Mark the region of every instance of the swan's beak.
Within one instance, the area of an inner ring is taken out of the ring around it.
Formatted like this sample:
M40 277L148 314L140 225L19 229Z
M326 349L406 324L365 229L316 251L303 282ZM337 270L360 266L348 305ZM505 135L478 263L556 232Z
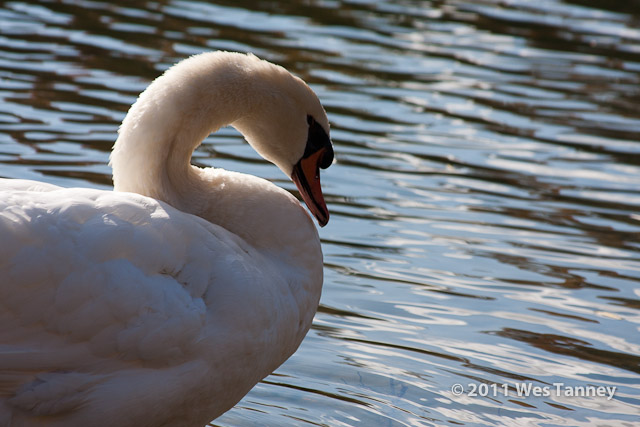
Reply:
M321 148L313 153L305 156L294 166L291 178L296 185L306 204L317 220L319 225L323 227L329 222L329 212L323 197L321 186L319 169L328 167L333 160L333 151L331 145Z

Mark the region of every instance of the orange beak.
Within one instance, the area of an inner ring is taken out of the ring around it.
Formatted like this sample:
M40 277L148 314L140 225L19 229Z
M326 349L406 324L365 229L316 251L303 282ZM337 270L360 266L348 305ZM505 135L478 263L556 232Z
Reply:
M329 222L329 212L324 199L321 187L319 169L328 167L327 163L328 149L324 147L318 150L314 153L303 158L294 166L291 178L296 185L301 195L307 206L317 220L319 225L323 227ZM331 161L333 158L333 153L331 152Z

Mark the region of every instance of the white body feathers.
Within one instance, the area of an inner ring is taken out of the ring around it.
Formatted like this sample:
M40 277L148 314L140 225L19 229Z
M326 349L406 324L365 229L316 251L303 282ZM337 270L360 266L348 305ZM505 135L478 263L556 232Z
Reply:
M286 99L283 116L305 107L326 120L321 106L308 87L282 69L251 56L211 52L185 61L154 82L135 104L125 120L112 156L116 192L83 189L66 189L29 181L0 179L0 426L176 426L203 425L233 406L253 385L283 363L298 347L309 328L319 301L322 283L322 253L315 226L296 198L263 179L216 169L198 169L189 164L191 153L207 134L229 123L239 128L256 149L286 171L304 149L297 134L288 139L292 146L268 146L275 134L287 135L287 129L271 129L269 138L261 134L263 104L282 105L276 98ZM272 79L263 88L260 76Z

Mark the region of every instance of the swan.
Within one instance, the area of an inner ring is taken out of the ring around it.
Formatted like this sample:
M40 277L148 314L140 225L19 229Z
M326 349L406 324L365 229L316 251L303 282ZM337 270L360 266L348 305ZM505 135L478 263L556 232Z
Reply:
M262 178L215 168L199 168L190 164L192 153L206 136L224 126L233 125L260 155L276 165L295 182L307 206L322 227L330 218L320 185L319 168L326 168L334 161L328 119L316 95L300 78L249 53L209 52L186 59L173 66L148 86L126 114L110 157L115 191L61 187L33 181L2 179L0 187L0 426L202 426L234 406L258 381L267 376L295 352L310 327L319 302L323 278L322 251L316 227L296 197Z

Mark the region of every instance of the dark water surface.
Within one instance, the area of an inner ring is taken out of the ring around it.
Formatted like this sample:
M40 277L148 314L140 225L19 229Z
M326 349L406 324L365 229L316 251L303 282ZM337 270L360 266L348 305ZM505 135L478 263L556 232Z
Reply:
M325 289L313 328L295 356L256 387L234 409L212 423L217 426L284 425L369 426L517 425L538 426L632 425L640 420L640 7L638 0L374 1L140 1L70 1L0 2L0 176L41 180L64 186L111 187L108 157L120 121L139 92L167 66L194 53L218 49L248 51L283 65L309 82L323 100L331 121L337 161L322 177L332 220L321 233L325 256ZM196 151L195 164L223 167L265 177L292 191L295 187L273 166L263 163L235 131L226 128ZM615 386L614 398L576 395Z

